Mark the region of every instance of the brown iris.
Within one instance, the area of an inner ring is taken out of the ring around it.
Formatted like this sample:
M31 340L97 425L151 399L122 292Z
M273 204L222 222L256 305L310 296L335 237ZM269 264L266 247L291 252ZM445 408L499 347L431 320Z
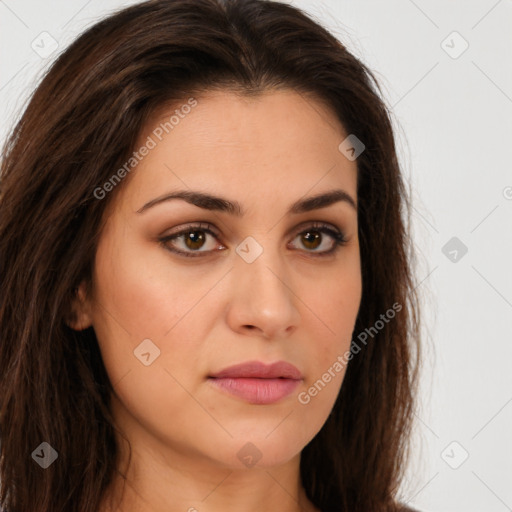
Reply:
M304 244L307 248L314 249L318 247L319 243L317 244L313 247L309 246L308 244L319 242L321 238L320 232L318 231L305 231L302 238L303 240L307 238L308 238L308 241Z
M188 249L199 249L205 241L205 237L204 232L199 230L194 230L196 231L190 231L186 234L185 235L185 243ZM192 240L191 244L188 243L188 240ZM199 243L199 246L195 245Z

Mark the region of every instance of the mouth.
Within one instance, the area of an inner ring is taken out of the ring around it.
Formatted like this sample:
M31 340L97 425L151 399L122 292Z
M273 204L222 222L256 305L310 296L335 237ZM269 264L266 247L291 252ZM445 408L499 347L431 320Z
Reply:
M276 403L293 392L303 379L301 372L294 366L289 363L282 361L269 365L256 361L251 361L223 369L219 372L209 376L208 380L219 390L253 404L262 405Z

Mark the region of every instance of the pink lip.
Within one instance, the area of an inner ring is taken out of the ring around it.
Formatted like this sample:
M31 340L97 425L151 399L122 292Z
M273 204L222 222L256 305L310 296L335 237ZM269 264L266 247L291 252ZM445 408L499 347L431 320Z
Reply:
M256 361L252 361L229 367L209 377L209 381L226 392L254 404L267 404L274 403L292 393L303 378L301 372L294 366L286 362L282 361L269 365Z

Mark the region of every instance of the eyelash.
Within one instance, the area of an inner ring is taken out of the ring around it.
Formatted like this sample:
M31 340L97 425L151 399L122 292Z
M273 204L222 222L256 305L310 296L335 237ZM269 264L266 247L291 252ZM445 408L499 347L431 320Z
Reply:
M159 241L167 250L185 257L202 257L202 254L207 254L214 251L197 251L189 252L170 248L167 244L168 242L195 231L208 233L218 240L218 236L211 228L213 227L209 224L200 224L188 225L186 228L176 233L160 238ZM310 231L316 231L327 234L333 238L334 242L333 248L327 251L316 253L312 251L305 250L314 257L325 257L336 253L340 248L348 242L344 233L331 229L327 225L320 223L314 223L305 229L297 233L294 238Z

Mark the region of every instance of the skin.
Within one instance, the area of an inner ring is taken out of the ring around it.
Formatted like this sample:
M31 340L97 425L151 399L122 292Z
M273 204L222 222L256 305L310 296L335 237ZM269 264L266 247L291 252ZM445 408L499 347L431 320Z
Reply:
M139 163L111 203L98 245L91 287L80 286L74 329L94 326L107 372L115 390L111 407L118 426L132 446L131 464L126 471L127 443L119 438L122 457L121 467L128 475L123 495L121 478L115 479L100 510L171 512L214 512L278 510L285 512L318 511L306 497L299 478L300 452L324 425L342 385L343 370L306 405L298 402L298 394L308 390L349 347L361 299L362 286L356 209L344 200L306 213L287 215L285 210L297 200L334 189L343 189L357 202L357 166L337 149L347 134L328 107L291 90L270 91L255 99L244 99L227 91L208 93L196 98L199 103ZM256 405L216 389L206 377L228 366L250 360L292 362L302 373L303 378L295 392L274 404ZM137 214L143 205L171 191L192 189L239 201L246 214L240 218L225 212L205 210L181 200L166 201ZM201 257L189 258L170 252L158 239L196 222L208 222L218 230L219 239L202 231L203 245L185 235L166 245L190 252L204 251ZM312 242L302 233L314 222L322 222L345 233L347 241L332 256L314 256L335 246L331 236L320 232L321 242ZM160 349L160 356L146 367L133 352L147 338ZM251 264L234 250L250 235L264 250ZM157 112L141 134L139 147L162 121L168 119L175 109ZM250 468L236 456L249 441L256 447L261 458Z

